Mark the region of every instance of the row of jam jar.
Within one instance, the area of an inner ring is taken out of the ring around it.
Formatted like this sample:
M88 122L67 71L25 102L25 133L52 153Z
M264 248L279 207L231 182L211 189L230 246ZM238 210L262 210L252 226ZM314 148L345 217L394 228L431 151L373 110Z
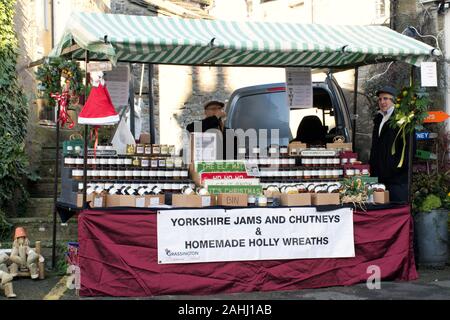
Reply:
M118 166L127 165L146 168L146 167L157 168L181 168L183 165L183 161L181 157L166 157L162 158L146 157L138 157L116 156L101 156L97 157L89 157L87 160L87 164L89 167L103 165ZM82 168L84 161L83 157L79 157L67 156L64 160L64 166L71 168Z
M286 167L291 167L296 165L296 159L292 157L290 158L258 158L252 159L252 158L245 160L247 163L252 164L258 165L260 167L269 167L273 166Z
M124 180L118 181L113 183L105 180L106 181L98 181L95 183L88 183L87 186L100 185L105 191L113 187L120 188L124 186L130 186L136 189L142 186L157 186L161 190L166 193L181 193L183 187L188 186L195 189L195 184L190 180L181 180L176 182L172 181L160 181L153 183L143 182L139 182ZM83 192L83 183L78 183L78 192Z
M286 146L280 146L274 145L267 148L268 149L264 148L256 147L249 148L243 147L239 147L237 148L237 152L238 158L242 159L245 158L249 159L250 158L264 158L271 157L269 158L278 157L287 157L288 155L288 147Z
M302 166L311 167L321 167L338 166L342 164L341 159L336 157L302 157L301 160L301 164Z
M177 180L182 179L186 179L189 177L187 166L180 169L176 168L171 169L163 168L151 169L153 168L143 168L127 166L123 166L118 169L107 166L101 166L95 169L87 169L87 177L89 180L96 179L121 180L122 179L132 180L151 179L173 179ZM76 168L72 170L72 178L75 180L83 180L83 169Z
M171 156L175 155L175 146L173 145L147 144L128 144L127 146L126 153L129 155L171 155Z
M331 179L335 179L343 177L344 173L342 168L312 169L301 169L297 168L296 170L269 170L271 169L264 170L260 170L260 178L267 180L274 179L276 180L280 178L285 179L324 179L328 178Z

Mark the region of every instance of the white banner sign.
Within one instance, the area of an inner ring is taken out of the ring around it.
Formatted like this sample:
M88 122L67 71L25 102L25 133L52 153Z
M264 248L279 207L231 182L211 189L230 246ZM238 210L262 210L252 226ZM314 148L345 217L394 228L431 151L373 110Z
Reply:
M246 209L176 210L159 211L157 219L158 251L158 263L162 264L171 263L187 263L225 261L265 260L316 258L354 257L353 218L353 212L349 207L325 212L318 212L313 208L250 208Z

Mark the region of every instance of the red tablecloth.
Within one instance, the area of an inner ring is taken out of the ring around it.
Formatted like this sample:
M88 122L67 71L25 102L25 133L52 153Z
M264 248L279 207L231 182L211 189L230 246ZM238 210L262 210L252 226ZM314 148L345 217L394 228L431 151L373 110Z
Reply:
M354 284L367 281L370 274L366 273L369 265L376 265L380 267L382 280L412 280L417 279L413 250L413 220L407 205L383 210L372 210L354 213L355 258L250 261L183 264L169 264L157 265L157 232L156 215L151 210L133 209L120 210L100 209L82 211L79 216L79 260L81 271L81 296L141 296L185 294L196 295L204 295L225 293L259 291L292 290Z

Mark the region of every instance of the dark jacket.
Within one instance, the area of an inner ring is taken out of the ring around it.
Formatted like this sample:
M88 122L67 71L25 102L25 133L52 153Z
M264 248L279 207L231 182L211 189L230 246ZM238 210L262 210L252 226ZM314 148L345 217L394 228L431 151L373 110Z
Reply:
M220 131L220 120L218 117L214 116L211 116L201 120L202 130L202 132L205 132L210 129L219 129ZM193 123L188 124L186 128L186 130L190 132L190 133L194 132L194 126L195 122L191 122Z
M408 180L409 138L407 133L406 138L406 144L404 161L400 169L397 167L400 161L403 147L403 140L401 132L396 141L396 147L394 156L391 152L392 145L399 130L399 127L393 128L391 126L390 119L383 125L380 136L378 133L381 122L383 117L382 114L378 114L374 119L374 126L372 136L372 143L370 157L370 165L371 175L378 177L380 183L388 184L407 184ZM391 118L395 116L395 110L391 117Z

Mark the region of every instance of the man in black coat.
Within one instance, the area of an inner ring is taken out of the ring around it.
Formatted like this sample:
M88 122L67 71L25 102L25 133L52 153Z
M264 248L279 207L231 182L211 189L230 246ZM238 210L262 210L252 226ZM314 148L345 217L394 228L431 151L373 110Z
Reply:
M379 112L374 119L374 126L372 136L372 143L370 157L370 161L371 175L378 177L380 183L385 184L390 193L390 202L408 203L408 170L409 138L407 136L406 143L405 156L402 166L398 167L401 157L403 145L403 140L400 133L396 140L395 155L391 153L392 146L399 130L399 127L392 127L389 120L395 113L395 99L397 92L395 88L389 86L385 86L376 92L378 99Z

